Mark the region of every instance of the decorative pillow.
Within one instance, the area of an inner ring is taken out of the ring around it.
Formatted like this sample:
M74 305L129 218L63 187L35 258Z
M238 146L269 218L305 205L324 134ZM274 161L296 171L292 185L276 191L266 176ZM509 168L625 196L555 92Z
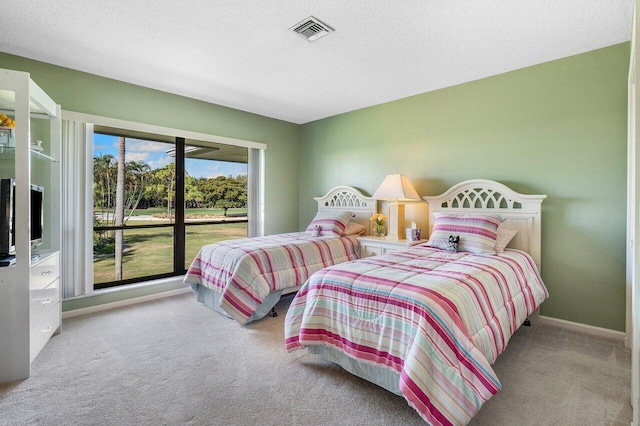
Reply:
M429 240L426 245L428 246L447 250L450 235L461 237L460 238L457 249L461 252L468 252L478 254L495 254L495 248L498 227L504 220L502 216L489 215L467 214L454 214L436 213L433 229Z
M458 246L460 239L459 235L454 237L455 236L449 236L448 244L446 250L450 252L454 253L458 251Z
M495 253L502 253L511 240L514 238L518 231L516 230L499 227L497 234L496 243L494 247Z
M354 222L348 222L344 232L343 235L347 236L352 235L363 235L365 232L365 227L362 225L358 223Z
M305 231L308 234L313 235L317 232L321 236L342 236L351 217L351 213L347 212L342 212L322 211L317 213L315 217Z

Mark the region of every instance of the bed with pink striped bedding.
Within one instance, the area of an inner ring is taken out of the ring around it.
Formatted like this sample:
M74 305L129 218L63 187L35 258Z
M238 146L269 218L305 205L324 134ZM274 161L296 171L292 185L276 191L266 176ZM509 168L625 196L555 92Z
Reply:
M324 269L311 276L293 300L285 321L285 345L288 352L308 346L311 352L321 354L353 373L403 396L425 421L433 425L467 424L484 403L502 387L491 366L506 346L513 333L548 295L532 258L524 252L509 249L498 255L483 255L450 252L419 245L410 249L345 263Z
M184 282L190 285L200 301L244 324L262 317L276 304L283 290L302 285L311 274L325 267L359 258L359 246L356 236L333 236L315 237L304 232L299 232L226 241L204 246L199 252L186 273Z

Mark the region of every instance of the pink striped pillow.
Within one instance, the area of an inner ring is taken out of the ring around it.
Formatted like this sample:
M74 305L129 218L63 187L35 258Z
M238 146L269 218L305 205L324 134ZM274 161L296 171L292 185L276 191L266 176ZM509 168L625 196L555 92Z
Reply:
M305 233L316 236L342 236L351 217L351 212L340 212L322 211L317 213L315 217L306 229Z
M468 252L478 254L495 254L494 248L496 243L498 226L504 221L504 217L493 215L463 214L448 214L436 213L433 229L427 245L431 247L446 249L450 235L456 236L460 236L460 241L458 244L458 251Z
M518 232L517 230L509 229L504 229L501 225L498 229L497 234L496 244L494 248L496 253L500 253L504 252L505 248Z

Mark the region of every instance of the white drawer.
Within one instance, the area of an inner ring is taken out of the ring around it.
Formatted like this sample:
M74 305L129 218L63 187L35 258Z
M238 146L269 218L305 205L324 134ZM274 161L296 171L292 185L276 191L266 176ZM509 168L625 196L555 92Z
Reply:
M364 258L379 255L383 253L382 247L378 246L366 245L362 245L361 248L361 257Z
M30 309L30 328L33 329L41 318L44 313L53 306L57 306L60 301L60 291L59 282L61 280L57 279L44 289L31 292Z
M30 272L30 290L35 291L46 288L50 284L59 277L59 253L55 253L32 266Z
M382 247L382 253L388 253L398 251L401 249L396 248Z
M60 308L59 303L46 310L46 311L31 331L30 336L30 362L34 362L33 361L60 325Z

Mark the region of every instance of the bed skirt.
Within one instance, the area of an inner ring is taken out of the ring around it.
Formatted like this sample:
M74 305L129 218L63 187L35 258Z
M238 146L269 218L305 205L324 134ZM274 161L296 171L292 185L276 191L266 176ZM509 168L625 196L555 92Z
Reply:
M233 318L220 307L221 293L210 289L202 285L190 283L189 284L196 296L197 301L202 303L219 313L229 318ZM247 323L258 320L267 315L280 299L280 298L284 290L278 290L267 295L263 302L247 321Z
M397 395L402 396L399 386L400 375L391 369L358 361L344 354L343 352L331 347L315 345L307 345L309 353L319 355L331 362L337 364L345 370L352 374L377 385Z

